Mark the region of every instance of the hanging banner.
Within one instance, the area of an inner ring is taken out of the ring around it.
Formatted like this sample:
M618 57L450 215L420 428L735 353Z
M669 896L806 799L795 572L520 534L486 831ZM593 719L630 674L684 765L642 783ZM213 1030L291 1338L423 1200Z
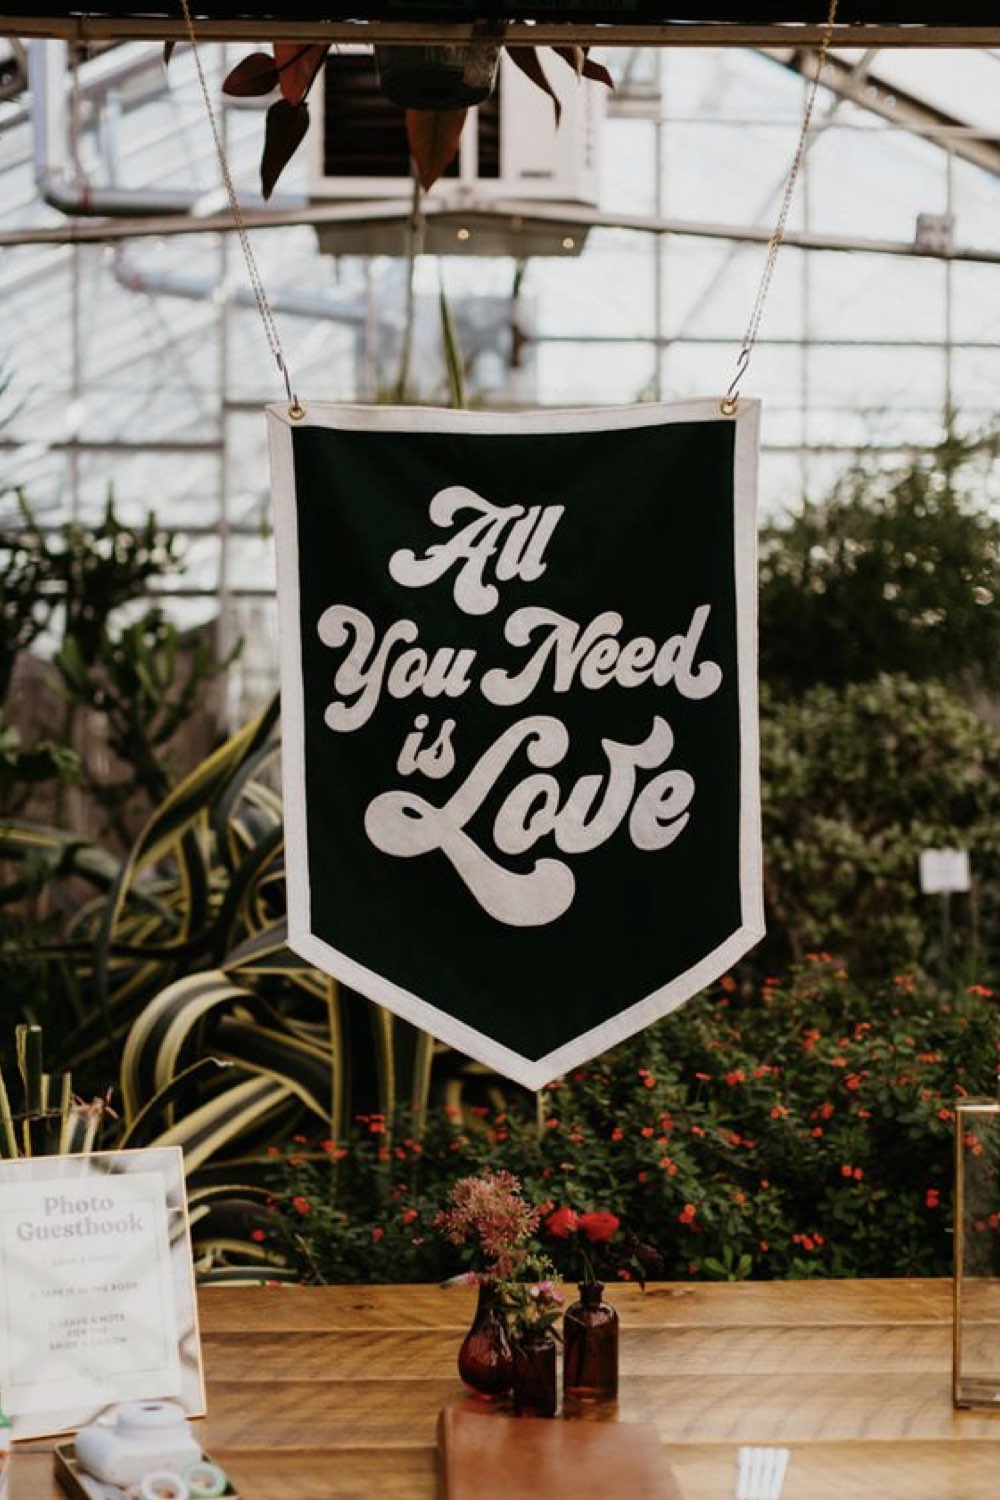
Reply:
M716 978L763 936L756 698L756 488L758 404L740 399L737 417L723 417L717 400L584 412L494 413L312 406L295 422L283 406L268 409L277 512L289 945L315 965L462 1051L535 1089L664 1015Z

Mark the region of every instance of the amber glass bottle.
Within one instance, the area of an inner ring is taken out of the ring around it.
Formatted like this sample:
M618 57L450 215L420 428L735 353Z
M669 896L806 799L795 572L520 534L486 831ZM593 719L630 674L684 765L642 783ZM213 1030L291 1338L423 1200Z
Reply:
M474 1319L459 1351L458 1366L461 1379L472 1394L488 1400L500 1399L509 1391L512 1379L513 1359L505 1317L495 1285L487 1280L480 1283L478 1302Z
M529 1334L512 1341L513 1355L513 1381L512 1392L515 1414L554 1418L557 1406L557 1344L550 1330Z
M618 1366L619 1322L616 1310L602 1300L604 1285L598 1281L579 1285L580 1300L566 1310L563 1321L564 1357L564 1395L567 1402L614 1401L618 1394Z

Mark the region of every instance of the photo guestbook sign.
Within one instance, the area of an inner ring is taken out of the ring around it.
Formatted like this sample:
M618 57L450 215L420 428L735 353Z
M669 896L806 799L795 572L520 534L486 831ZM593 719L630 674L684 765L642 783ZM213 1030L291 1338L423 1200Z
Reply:
M539 1087L671 1010L722 973L763 935L756 699L756 485L758 405L741 400L735 419L712 400L604 411L502 414L311 406L298 422L281 406L268 410L277 521L290 946L319 967L454 1046L530 1087Z
M53 1157L41 1156L0 1161L0 1400L18 1440L72 1430L94 1420L107 1406L121 1401L168 1397L178 1400L190 1414L203 1414L205 1407L182 1152L177 1147Z

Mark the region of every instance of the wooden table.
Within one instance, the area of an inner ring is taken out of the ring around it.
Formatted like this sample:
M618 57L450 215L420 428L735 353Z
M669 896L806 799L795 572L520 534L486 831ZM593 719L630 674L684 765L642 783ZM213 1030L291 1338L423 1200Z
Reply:
M995 1500L1000 1480L1000 1415L953 1411L950 1399L950 1286L944 1281L910 1281L653 1285L644 1295L631 1286L613 1288L622 1321L622 1418L655 1421L686 1500L731 1500L737 1447L746 1442L787 1444L794 1450L784 1500ZM200 1299L209 1400L203 1445L232 1472L245 1500L432 1500L436 1493L434 1431L438 1408L461 1397L454 1357L474 1307L471 1290L422 1287L371 1287L206 1289ZM16 1457L12 1500L56 1500L49 1454L38 1444Z

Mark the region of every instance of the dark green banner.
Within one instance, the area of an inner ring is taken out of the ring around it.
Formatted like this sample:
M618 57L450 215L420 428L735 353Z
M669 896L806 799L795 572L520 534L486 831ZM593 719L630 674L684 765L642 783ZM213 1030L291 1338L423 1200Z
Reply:
M712 981L762 935L756 709L756 405L742 401L735 419L707 401L589 413L487 414L314 406L296 423L279 407L270 412L278 527L285 782L291 946L325 970L469 1054L535 1088L640 1028Z

